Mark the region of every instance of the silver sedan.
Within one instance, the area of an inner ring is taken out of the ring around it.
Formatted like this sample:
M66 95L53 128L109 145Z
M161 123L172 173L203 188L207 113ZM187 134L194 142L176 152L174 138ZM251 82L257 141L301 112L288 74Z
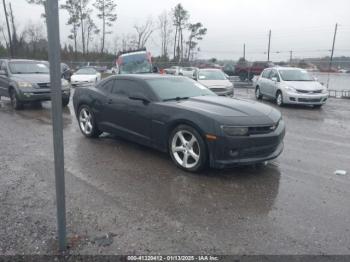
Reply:
M321 107L327 100L329 95L327 89L315 79L305 70L299 68L285 67L275 67L273 68L268 68L263 71L255 84L255 94L257 99L262 99L263 96L275 99L277 105L282 106L285 104L297 104L312 105L315 107Z

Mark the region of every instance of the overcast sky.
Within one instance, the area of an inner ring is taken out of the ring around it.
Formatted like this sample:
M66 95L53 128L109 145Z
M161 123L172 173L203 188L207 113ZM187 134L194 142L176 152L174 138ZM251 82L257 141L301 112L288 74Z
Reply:
M271 57L273 61L277 61L289 58L289 50L293 50L294 57L313 57L329 55L331 47L335 23L339 23L335 55L350 55L350 0L206 0L153 0L149 1L139 0L116 0L118 20L113 28L114 35L120 35L134 33L133 24L143 22L150 16L155 19L164 10L170 10L179 2L190 12L190 22L202 22L209 31L200 44L200 58L237 59L242 56L244 42L246 46L246 58L253 60L265 60L268 40L268 30L272 29L271 50ZM29 21L34 22L43 21L40 17L43 8L27 4L25 0L6 0L12 3L18 24L21 28ZM70 28L65 25L67 18L66 11L60 11L61 42L68 42L67 37ZM156 31L147 45L148 49L155 55L159 55L160 49L159 33ZM0 9L0 23L4 20L3 13ZM114 37L110 37L109 46L112 46Z

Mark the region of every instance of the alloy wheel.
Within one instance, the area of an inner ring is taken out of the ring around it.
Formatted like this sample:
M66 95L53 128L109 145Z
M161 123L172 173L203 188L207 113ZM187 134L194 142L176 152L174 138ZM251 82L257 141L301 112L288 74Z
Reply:
M283 98L281 93L279 92L277 95L276 102L278 106L282 106L283 102Z
M180 130L172 137L171 148L172 154L176 162L183 167L187 169L195 167L198 163L200 159L200 153L201 155L199 143L197 139L194 134L189 131L185 130Z
M79 124L81 129L84 134L88 136L92 134L93 130L93 127L92 116L88 109L87 108L83 108L80 110L79 117Z

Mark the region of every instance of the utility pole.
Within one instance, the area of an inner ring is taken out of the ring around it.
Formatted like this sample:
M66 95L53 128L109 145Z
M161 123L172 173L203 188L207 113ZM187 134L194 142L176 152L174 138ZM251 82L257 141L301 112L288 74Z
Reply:
M269 63L270 59L270 49L271 35L271 30L269 30L269 34L268 47L268 55L267 60Z
M3 4L5 16L7 27L8 35L9 39L10 51L10 56L12 59L13 55L13 48L11 34L10 27L8 19L8 15L7 11L6 4L5 0L3 0Z
M336 22L335 27L335 29L333 38L333 42L332 47L330 60L329 65L329 71L331 71L332 64L334 51L336 37L338 24Z
M60 53L61 50L59 34L59 21L58 0L47 0L45 5L48 39L48 51L50 66L50 81L51 85L52 115L53 141L55 175L56 197L57 215L58 237L59 251L66 251L66 218L65 195L64 159L63 132L62 107L61 73L60 64L61 60Z
M293 51L292 50L288 51L290 52L290 65L292 63L293 53Z
M245 61L245 44L244 42L243 49L243 58Z

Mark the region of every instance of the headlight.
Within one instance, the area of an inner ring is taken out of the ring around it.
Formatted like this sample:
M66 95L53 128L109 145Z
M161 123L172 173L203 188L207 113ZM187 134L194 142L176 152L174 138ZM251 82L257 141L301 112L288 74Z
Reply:
M285 89L289 92L296 93L296 89L292 88L294 87L286 86Z
M69 86L68 80L67 82L65 79L62 79L61 84L63 89L64 88L68 88Z
M231 136L243 136L248 135L248 127L242 127L234 126L236 127L230 126L222 126L222 128L225 134Z
M322 88L322 93L324 93L324 94L328 92L326 88L324 88L323 90Z
M32 83L26 82L19 82L17 83L18 87L23 88L32 88L33 87Z

